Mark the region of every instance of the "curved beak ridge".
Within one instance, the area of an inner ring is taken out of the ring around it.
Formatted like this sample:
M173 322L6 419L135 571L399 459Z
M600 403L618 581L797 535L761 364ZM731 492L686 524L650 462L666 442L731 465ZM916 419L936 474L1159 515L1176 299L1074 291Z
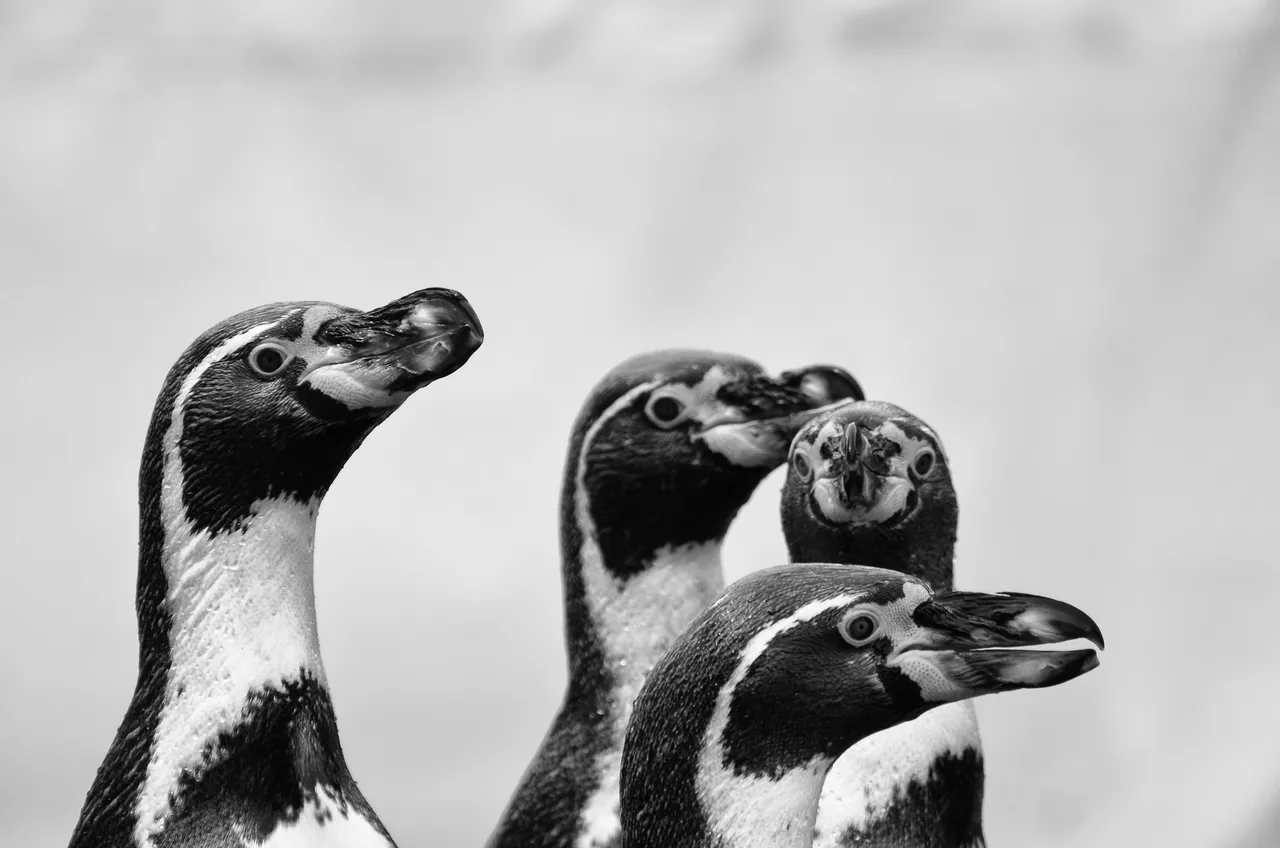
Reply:
M1105 647L1101 630L1091 617L1074 606L1053 599L1017 593L991 594L956 592L939 595L917 607L914 616L920 635L914 643L899 648L890 660L918 682L927 701L949 701L1018 688L1038 688L1064 683L1100 665L1097 654L1092 648L1056 651L1028 649L1082 638L1101 648Z
M325 354L309 364L300 379L352 408L393 406L415 390L459 370L484 341L483 330L475 310L461 293L446 288L428 288L406 295L376 309L334 317L317 331L317 340L330 346Z
M757 377L722 390L727 402L732 403L731 413L705 422L694 437L734 464L743 467L773 468L784 462L795 435L810 421L833 409L864 398L863 390L854 377L839 366L815 365L806 368L784 372L776 378Z

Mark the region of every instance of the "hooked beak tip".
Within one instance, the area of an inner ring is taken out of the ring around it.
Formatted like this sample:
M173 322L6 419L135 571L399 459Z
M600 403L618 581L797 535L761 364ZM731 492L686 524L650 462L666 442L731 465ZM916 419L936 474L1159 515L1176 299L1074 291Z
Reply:
M1038 642L1047 644L1075 639L1085 639L1101 649L1105 649L1105 641L1099 625L1088 615L1078 608L1065 603L1044 598L1006 593L1008 597L1028 600L1028 607L1012 618L1010 624Z

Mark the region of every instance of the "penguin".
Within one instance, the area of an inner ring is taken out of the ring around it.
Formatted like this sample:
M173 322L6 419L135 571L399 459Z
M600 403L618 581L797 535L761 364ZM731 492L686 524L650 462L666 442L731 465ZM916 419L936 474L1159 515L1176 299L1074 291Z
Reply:
M560 524L568 680L563 700L547 734L520 781L487 844L492 848L602 848L616 844L618 829L618 783L624 730L633 700L653 663L724 587L720 551L730 524L761 481L785 461L792 437L817 411L864 395L855 378L835 366L813 366L770 377L759 364L736 355L688 350L668 350L634 356L615 367L590 391L573 428L563 475Z
M323 302L274 303L232 316L200 335L177 360L163 382L145 439L139 481L140 533L136 604L140 665L132 701L90 788L70 842L71 848L237 848L244 846L392 846L392 839L358 788L345 763L319 647L313 586L313 553L317 510L339 471L365 438L415 391L461 368L484 340L480 321L464 296L449 289L429 287L367 312Z
M957 534L958 504L945 451L937 432L913 414L886 402L862 401L834 410L808 423L793 440L781 501L781 519L791 561L860 564L895 570L922 580L937 592L953 590L953 560ZM815 844L819 848L841 848L855 845L900 848L967 848L986 844L981 820L985 769L976 716L971 700L940 706L917 719L877 733L854 746L833 766L821 796Z
M1083 612L1060 601L1028 595L933 592L924 581L890 570L826 563L781 566L755 573L732 584L656 664L638 696L626 734L620 789L622 844L626 848L809 848L812 844L823 782L836 758L861 739L947 703L1008 690L1052 686L1071 680L1099 665L1095 650L1019 650L1079 638L1104 646L1100 628Z

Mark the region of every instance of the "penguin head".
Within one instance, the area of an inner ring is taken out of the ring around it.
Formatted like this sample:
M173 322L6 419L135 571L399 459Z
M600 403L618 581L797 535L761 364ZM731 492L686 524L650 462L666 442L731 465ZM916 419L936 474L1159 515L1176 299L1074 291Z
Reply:
M696 621L656 667L638 701L632 724L642 728L673 709L679 722L701 710L707 730L701 737L721 750L704 762L721 763L728 773L778 777L784 772L834 759L862 737L913 718L937 705L1015 689L1047 687L1068 681L1099 665L1095 650L1025 650L1030 647L1083 638L1102 648L1102 631L1086 613L1060 601L1026 594L937 593L919 580L898 572L853 565L809 564L765 569L736 582Z
M248 518L256 501L283 496L305 502L323 495L347 459L369 433L416 390L459 369L483 342L482 328L473 309L462 295L449 289L424 289L367 312L323 302L276 303L246 311L213 326L188 347L169 373L153 414L143 466L143 484L168 461L181 467L182 507L195 529L228 530Z
M642 557L664 547L720 540L733 518L767 474L784 462L792 436L818 409L864 397L854 377L834 366L813 366L770 377L759 364L739 356L701 351L669 350L636 356L615 367L592 391L575 424L566 467L566 519L579 523L584 509L606 550L606 562L616 570L628 557Z
M919 418L895 405L876 401L862 401L831 410L807 423L792 442L782 497L782 524L793 561L838 561L894 568L928 578L934 586L948 587L958 518L958 505L945 450L936 432Z

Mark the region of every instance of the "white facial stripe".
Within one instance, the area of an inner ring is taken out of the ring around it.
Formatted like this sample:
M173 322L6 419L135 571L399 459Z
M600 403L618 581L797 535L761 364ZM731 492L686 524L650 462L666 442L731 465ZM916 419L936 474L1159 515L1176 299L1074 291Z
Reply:
M171 617L169 671L152 753L137 805L136 844L147 847L167 816L182 773L202 767L205 745L217 739L219 733L239 723L249 690L298 678L304 669L324 685L315 618L313 583L313 550L318 498L304 504L289 498L256 501L243 530L216 534L194 528L183 507L184 472L178 447L182 438L186 401L204 373L214 364L278 324L272 321L249 329L220 344L183 380L163 442L164 457L161 515L165 534L162 561L168 586L166 608Z
M345 809L328 787L320 786L315 799L305 802L296 821L291 824L280 824L262 844L260 848L391 848L391 844L372 824L348 804ZM257 844L249 841L243 834L239 834L246 845Z
M322 323L340 314L344 311L331 305L315 305L307 308L304 316L302 329L299 338L302 344L311 346L316 344L315 337Z
M811 440L797 440L793 447L794 451L804 451L809 460L814 473L818 478L835 476L844 471L846 464L843 445L845 426L834 420L827 420L822 423L813 435ZM820 448L823 445L829 445L831 458L824 458Z
M692 386L677 382L665 384L660 379L647 384L654 392L654 397L670 397L679 401L685 409L683 420L692 420L703 426L710 422L743 421L747 417L742 411L731 405L727 405L717 400L716 396L721 387L738 379L718 364L710 368L699 382Z
M915 758L919 751L963 750L977 745L976 724L971 713L949 711L921 726L917 735L878 733L859 743L837 762L838 777L829 759L819 758L775 781L762 777L740 777L724 766L723 738L733 691L777 636L833 608L854 607L861 594L849 594L811 603L754 636L741 653L738 667L720 692L704 741L697 774L697 795L711 821L714 833L730 845L788 846L808 848L816 826L819 839L811 844L837 848L836 838L851 825L861 825L888 807L899 779L904 785L915 774L903 767L912 764L927 770L931 757L920 766ZM896 641L909 639L915 626L910 617L916 608L932 596L925 586L909 581L903 583L904 599L875 606L886 633Z
M780 779L735 775L732 768L725 766L724 734L727 727L733 692L777 636L828 611L852 604L861 594L845 594L808 603L788 617L772 624L755 635L741 651L738 666L718 694L714 712L704 737L695 780L697 795L714 834L727 845L792 846L806 848L810 845L822 784L832 760L819 757L803 767L788 772Z
M898 456L893 458L893 469L895 473L905 477L907 473L907 469L913 466L916 456L925 451L934 451L933 447L927 440L914 437L910 435L894 422L886 421L871 432L891 439L902 447L902 451Z
M625 582L615 579L605 567L594 524L585 479L587 457L596 437L609 421L633 405L636 400L662 383L654 380L630 390L605 410L586 432L578 458L575 485L575 516L583 538L579 554L588 608L605 654L604 662L614 675L612 743L595 763L600 782L584 807L576 848L591 848L613 842L619 833L619 786L623 737L635 698L653 665L700 612L717 596L724 586L719 544L691 545L659 550L651 567Z
M877 820L894 809L895 793L902 793L913 780L924 783L935 760L948 755L959 757L968 750L981 751L981 743L972 702L941 705L912 721L892 727L863 739L838 759L823 784L817 818L814 848L841 848L840 837L852 827L864 832Z

